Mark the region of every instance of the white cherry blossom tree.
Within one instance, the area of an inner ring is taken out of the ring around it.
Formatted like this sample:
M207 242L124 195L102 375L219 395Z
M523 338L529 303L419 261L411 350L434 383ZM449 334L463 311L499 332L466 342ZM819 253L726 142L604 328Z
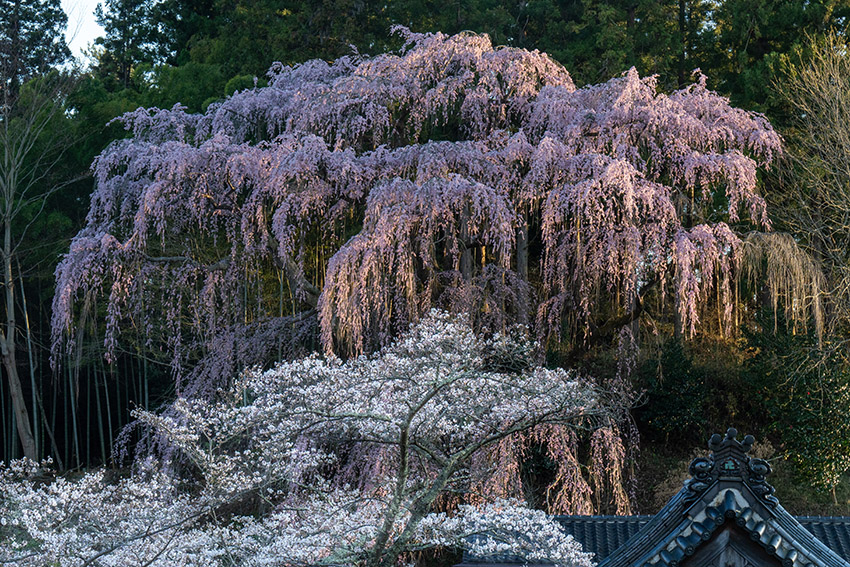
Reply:
M522 496L517 480L492 483L486 493L476 491L494 477L514 475L516 467L505 467L497 448L502 440L514 439L517 447L536 430L556 435L579 428L604 427L619 409L591 381L561 369L548 369L534 364L534 342L499 334L485 339L475 333L468 319L434 310L402 337L375 354L346 360L315 355L263 370L249 370L211 401L180 398L167 413L137 411L137 416L177 449L169 466L143 461L132 476L109 484L102 473L88 474L78 480L29 481L21 468L3 469L1 509L4 559L41 566L46 561L66 565L309 565L396 566L416 551L441 546L457 546L474 534L481 551L527 553L529 558L569 566L590 566L589 557L541 511L530 510L511 497ZM597 451L600 468L622 467L620 454ZM573 485L560 484L560 490L590 490L594 483L574 471ZM519 488L519 493L491 488L496 485ZM578 466L574 457L562 466Z

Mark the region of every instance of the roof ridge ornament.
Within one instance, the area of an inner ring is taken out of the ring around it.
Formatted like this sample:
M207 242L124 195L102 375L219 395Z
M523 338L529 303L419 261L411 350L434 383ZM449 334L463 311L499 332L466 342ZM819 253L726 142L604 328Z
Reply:
M767 505L772 508L778 504L778 500L773 496L775 490L765 479L771 472L770 464L763 459L751 458L748 454L756 439L751 435L746 435L742 441L737 440L737 429L729 428L724 436L717 434L712 435L708 444L712 452L708 457L699 457L693 460L688 468L692 478L685 481L685 502L695 502L708 488L720 480L741 482L747 485L755 495Z
M709 447L712 451L717 452L730 447L739 450L744 454L748 453L755 441L753 435L746 435L741 443L736 438L738 433L736 429L729 427L724 438L721 434L714 433L709 440Z

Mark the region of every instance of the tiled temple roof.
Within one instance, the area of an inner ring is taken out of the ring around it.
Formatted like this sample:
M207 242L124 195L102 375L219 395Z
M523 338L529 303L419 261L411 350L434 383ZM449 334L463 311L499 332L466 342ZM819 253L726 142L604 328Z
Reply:
M677 567L683 563L692 564L691 558L698 558L697 565L712 564L724 553L739 554L746 564L757 564L761 561L780 564L784 567L850 567L850 517L791 516L779 503L766 479L770 472L769 463L747 455L754 439L749 435L740 443L736 438L737 432L730 428L725 437L716 434L710 441L711 455L695 459L688 468L692 476L680 491L655 516L557 516L556 520L588 551L593 552L600 567ZM521 559L507 555L495 557L476 557L466 553L462 565L515 565L523 563ZM730 537L739 543L730 544Z
M654 516L648 515L624 516L575 516L563 515L554 517L567 533L571 534L582 546L584 550L594 553L596 563L601 562L638 532ZM850 564L850 517L806 516L799 516L795 519L808 531L843 559ZM463 565L486 565L491 567L495 564L523 564L518 557L502 556L485 558L473 556L467 553L464 557Z

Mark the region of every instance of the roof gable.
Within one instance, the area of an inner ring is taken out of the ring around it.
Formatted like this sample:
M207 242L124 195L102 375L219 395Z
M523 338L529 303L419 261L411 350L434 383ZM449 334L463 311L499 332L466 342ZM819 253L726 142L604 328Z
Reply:
M719 534L710 541L703 545L690 557L681 563L689 567L745 566L774 567L782 567L782 563L774 556L770 554L756 542L746 536L742 531L727 525Z
M746 436L742 442L737 441L737 430L729 429L725 436L713 435L709 443L712 455L695 459L688 468L692 476L680 492L630 539L601 562L599 567L655 567L700 566L705 547L721 538L738 541L746 537L784 567L850 567L848 563L810 533L780 505L773 495L774 489L765 481L771 470L767 461L748 457L747 453L753 444L752 436ZM740 555L756 551L739 549Z

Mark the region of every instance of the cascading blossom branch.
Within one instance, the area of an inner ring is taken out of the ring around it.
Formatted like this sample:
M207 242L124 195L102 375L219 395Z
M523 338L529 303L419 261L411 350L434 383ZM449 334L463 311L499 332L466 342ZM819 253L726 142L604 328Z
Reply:
M534 324L539 338L567 338L577 345L605 325L627 324L639 316L641 299L652 287L671 301L686 331L695 332L706 304L732 320L733 286L740 273L742 230L769 230L768 212L758 190L758 172L781 154L781 139L763 116L731 107L727 99L707 89L704 78L669 95L658 91L655 77L641 78L634 69L604 83L577 89L564 68L542 52L492 46L485 35L413 34L401 29L409 42L400 53L271 67L269 85L237 93L198 116L181 110L140 109L121 118L132 136L111 145L93 163L97 184L87 222L56 272L53 330L56 350L72 335L79 300L97 293L107 296L106 346L113 349L118 332L127 325L169 339L178 373L190 347L203 352L230 327L316 309L324 350L347 356L375 350L436 306L486 315L479 320L492 332L514 323ZM266 287L269 281L282 281L280 289ZM242 366L262 361L239 359Z
M590 380L561 369L547 369L534 364L535 343L522 336L481 338L466 318L433 310L407 333L377 353L344 360L314 356L246 372L212 401L180 399L165 413L137 410L135 414L178 449L193 481L191 490L172 468L141 462L133 477L106 484L102 472L71 481L33 482L20 467L0 471L0 550L0 560L40 566L45 559L64 566L142 563L157 567L177 565L336 565L386 567L401 565L416 551L471 544L477 553L505 552L565 567L591 567L590 557L542 511L529 510L507 490L490 490L458 504L457 495L473 492L481 479L511 472L501 470L496 449L507 438L566 435L575 428L603 426L619 412ZM621 455L612 455L608 468L621 467Z

